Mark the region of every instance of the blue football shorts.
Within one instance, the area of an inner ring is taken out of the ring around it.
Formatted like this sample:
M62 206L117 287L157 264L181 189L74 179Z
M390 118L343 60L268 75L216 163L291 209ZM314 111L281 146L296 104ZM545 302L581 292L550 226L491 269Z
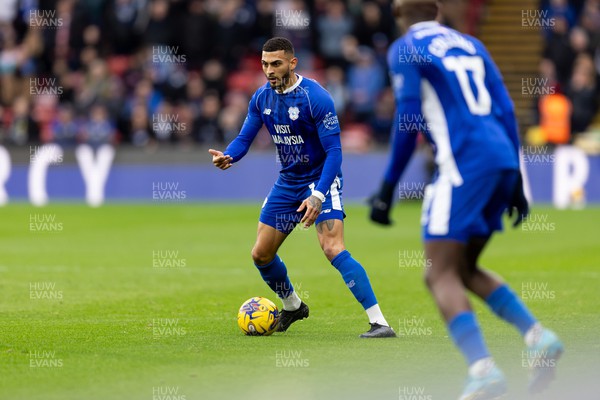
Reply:
M466 243L473 237L489 237L493 232L502 230L502 216L509 206L518 178L518 170L502 170L485 175L464 177L461 186L453 186L449 180L439 177L431 184L426 187L424 197L421 220L423 240L451 239Z
M299 224L304 215L305 211L299 212L296 211L303 201L311 195L317 182L302 183L298 184L285 179L280 176L263 203L259 221L274 228L279 231L288 234ZM342 196L343 178L336 177L329 190L325 195L325 200L322 204L322 211L315 221L315 225L323 221L331 219L336 219L343 220L345 216L342 200Z

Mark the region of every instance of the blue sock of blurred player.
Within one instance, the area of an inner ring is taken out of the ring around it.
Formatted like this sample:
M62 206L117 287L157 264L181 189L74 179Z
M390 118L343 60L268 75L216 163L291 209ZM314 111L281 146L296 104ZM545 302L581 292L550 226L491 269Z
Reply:
M255 264L263 279L269 286L282 300L285 310L293 311L299 308L301 303L301 300L295 292L287 273L287 269L281 258L277 255L275 255L274 259L268 264L261 266Z
M496 315L518 328L523 336L537 323L536 319L517 295L516 295L505 283L497 288L485 299L487 304Z
M340 272L344 281L354 296L361 304L366 311L371 323L376 323L382 325L389 326L382 313L378 304L373 290L370 283L369 279L365 270L359 262L355 260L347 250L344 250L331 260L331 264Z
M486 359L490 357L489 353L483 339L482 334L473 312L471 311L466 311L458 314L448 322L448 329L453 340L456 345L464 355L469 365L472 366L479 360Z

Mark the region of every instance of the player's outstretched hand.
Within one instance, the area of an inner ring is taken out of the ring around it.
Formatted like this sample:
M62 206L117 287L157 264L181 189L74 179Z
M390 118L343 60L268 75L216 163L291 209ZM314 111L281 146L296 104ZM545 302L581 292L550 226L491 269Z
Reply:
M233 165L232 162L232 157L228 155L224 155L223 152L217 150L211 149L207 150L213 157L212 161L214 165L218 168L222 170L225 170L229 168Z
M517 211L516 217L513 223L513 227L517 227L529 214L529 205L524 193L522 174L519 172L518 180L515 187L512 199L509 205L508 212L509 218L512 218L515 210Z
M384 181L379 191L369 198L368 203L371 208L369 217L373 222L387 226L391 225L393 222L389 217L391 209L394 190L394 186Z
M303 217L300 222L304 228L308 228L314 223L321 212L322 208L322 203L320 199L313 195L312 195L305 199L297 210L297 212L301 212L306 209L305 213Z

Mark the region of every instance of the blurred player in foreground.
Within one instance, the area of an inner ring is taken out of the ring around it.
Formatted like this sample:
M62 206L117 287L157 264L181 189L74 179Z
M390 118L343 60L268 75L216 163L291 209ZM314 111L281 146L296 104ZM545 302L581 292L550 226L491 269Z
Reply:
M276 331L286 331L293 322L308 317L309 309L296 293L290 281L285 264L277 254L278 249L299 222L305 229L315 223L319 241L326 257L341 274L347 286L366 311L371 325L370 330L359 337L367 338L396 337L395 333L383 316L365 270L345 248L343 237L343 220L345 216L341 197L343 183L341 170L342 156L340 138L340 129L332 98L317 82L303 77L294 72L298 62L291 42L284 38L273 38L264 43L262 55L262 68L269 82L257 90L250 101L247 117L238 137L231 142L224 152L209 150L215 166L223 170L230 168L246 154L260 129L264 123L276 146L278 161L281 165L280 176L265 200L259 219L256 243L252 251L252 258L263 279L283 301L283 309Z
M496 276L482 268L478 263L478 258L495 230L502 230L502 215L506 210L511 217L516 209L515 227L529 212L519 169L519 140L513 105L497 68L484 46L476 39L453 30L435 21L439 5L442 16L445 1L425 0L395 1L395 11L405 35L393 43L388 52L388 60L396 101L398 118L391 157L380 191L371 200L371 220L386 225L390 224L389 214L395 187L413 152L418 133L401 121L425 121L425 137L434 147L437 172L434 182L425 189L422 218L425 253L430 266L425 272L425 281L446 323L451 337L469 364L467 384L460 399L494 399L507 391L504 375L495 364L486 346L466 292L470 291L485 301L497 316L514 325L523 336L527 347L528 365L532 366L529 388L532 393L545 388L554 375L554 367L563 350L563 345L554 333L541 325L511 289Z

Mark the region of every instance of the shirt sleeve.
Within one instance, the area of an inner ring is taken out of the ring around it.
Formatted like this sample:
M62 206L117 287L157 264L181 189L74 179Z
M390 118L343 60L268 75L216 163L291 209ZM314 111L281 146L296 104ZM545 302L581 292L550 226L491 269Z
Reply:
M321 92L317 91L318 94L310 97L312 117L317 127L318 134L326 156L320 179L314 190L325 194L329 191L330 187L340 170L342 162L342 155L340 135L340 127L333 100L330 95L326 90L321 88Z
M319 136L322 137L332 135L340 135L340 127L333 100L328 92L324 89L320 88L321 90L316 92L318 93L309 97L312 116L317 128Z
M492 111L496 117L500 120L515 149L517 157L520 149L520 142L518 132L518 127L514 109L514 105L511 99L508 91L505 85L501 74L498 68L481 42L477 42L480 51L484 54L486 74L485 82L490 91L490 95L493 100L493 106Z
M257 101L258 95L263 91L259 91L254 94L249 103L248 113L238 136L229 144L224 152L224 154L232 157L234 163L238 161L245 156L263 124L262 118L258 106Z
M321 142L326 153L326 157L319 182L314 189L325 195L329 190L341 167L342 161L342 153L340 135L329 135L320 137Z
M388 63L390 71L390 75L396 103L396 112L392 129L392 144L390 157L384 177L385 181L393 186L397 184L409 161L416 146L418 131L414 130L416 124L404 122L422 120L420 89L421 76L417 67L401 60L399 46L392 46L388 54Z

